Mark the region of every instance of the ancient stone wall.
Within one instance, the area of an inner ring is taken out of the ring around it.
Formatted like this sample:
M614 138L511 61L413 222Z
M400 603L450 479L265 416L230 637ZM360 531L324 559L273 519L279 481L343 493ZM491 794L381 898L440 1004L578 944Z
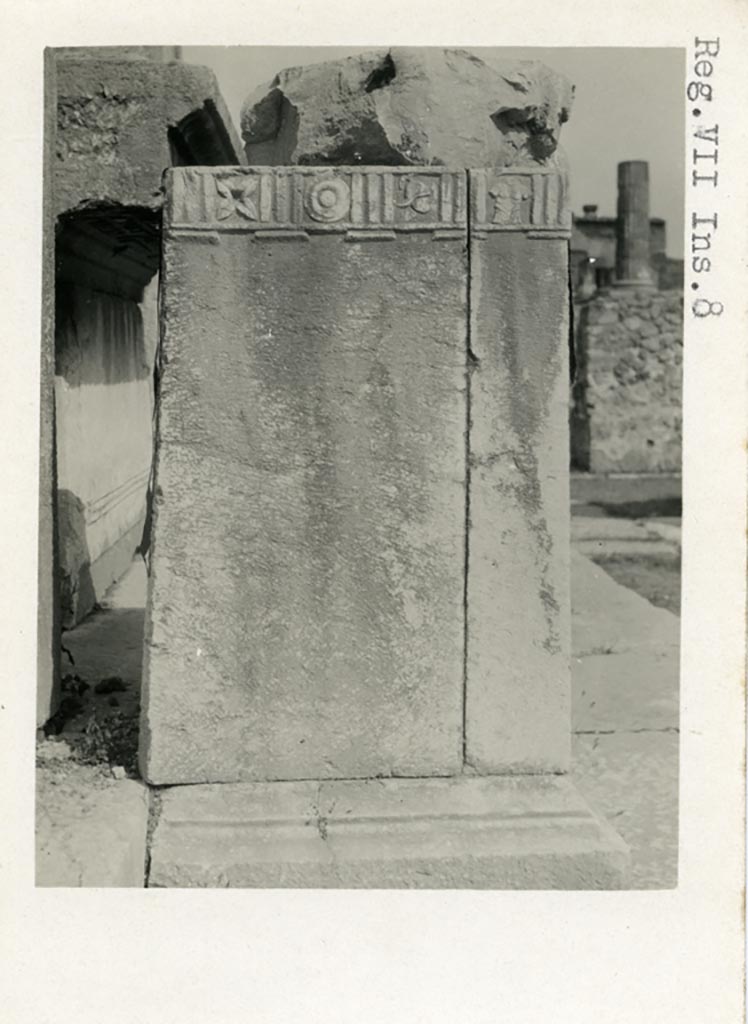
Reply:
M141 541L152 452L154 357L158 339L156 299L161 227L161 175L170 165L241 163L241 148L211 71L175 62L175 48L113 48L52 49L46 55L45 282L42 369L40 535L39 697L37 723L42 726L56 707L55 658L59 648L58 604L65 627L79 621L127 567Z
M54 201L58 218L56 243L55 392L57 426L58 550L62 626L70 627L82 619L127 567L142 539L152 452L153 378L158 329L155 301L160 242L161 174L169 165L234 162L238 148L211 71L164 61L159 48L75 48L56 53L56 99Z
M576 378L573 390L573 408L571 422L573 467L594 472L679 472L681 465L683 309L683 294L679 291L662 292L649 288L610 288L586 302L578 302L575 309Z

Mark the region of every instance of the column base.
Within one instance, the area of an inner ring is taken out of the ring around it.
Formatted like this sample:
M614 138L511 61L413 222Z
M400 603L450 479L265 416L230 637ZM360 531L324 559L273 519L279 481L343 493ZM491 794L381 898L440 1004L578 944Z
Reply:
M564 776L462 777L441 778L304 781L177 786L160 792L160 811L151 846L149 887L527 889L619 889L625 887L629 861L629 849L608 824L597 818Z

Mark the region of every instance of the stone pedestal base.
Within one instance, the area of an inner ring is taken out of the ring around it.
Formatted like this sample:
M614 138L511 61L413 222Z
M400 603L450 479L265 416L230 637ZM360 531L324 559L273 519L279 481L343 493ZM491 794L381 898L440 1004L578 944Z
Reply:
M178 786L164 791L151 849L150 887L617 889L625 885L629 854L625 844L608 825L596 818L566 778L557 776L477 777L464 776L455 778L345 780L251 783Z

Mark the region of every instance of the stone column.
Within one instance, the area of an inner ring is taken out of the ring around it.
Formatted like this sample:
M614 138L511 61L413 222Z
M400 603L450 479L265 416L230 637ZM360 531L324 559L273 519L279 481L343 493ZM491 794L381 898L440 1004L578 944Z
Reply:
M616 255L616 284L620 286L655 286L655 277L652 267L651 256L649 212L649 172L648 163L644 161L627 161L618 164L618 189Z

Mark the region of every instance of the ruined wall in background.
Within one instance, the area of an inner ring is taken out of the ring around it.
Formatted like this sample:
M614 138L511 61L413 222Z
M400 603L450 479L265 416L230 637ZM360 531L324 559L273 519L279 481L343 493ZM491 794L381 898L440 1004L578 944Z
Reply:
M595 472L679 472L681 467L683 312L683 292L663 292L645 288L613 288L575 306L576 379L573 390L573 408L571 422L573 468Z

